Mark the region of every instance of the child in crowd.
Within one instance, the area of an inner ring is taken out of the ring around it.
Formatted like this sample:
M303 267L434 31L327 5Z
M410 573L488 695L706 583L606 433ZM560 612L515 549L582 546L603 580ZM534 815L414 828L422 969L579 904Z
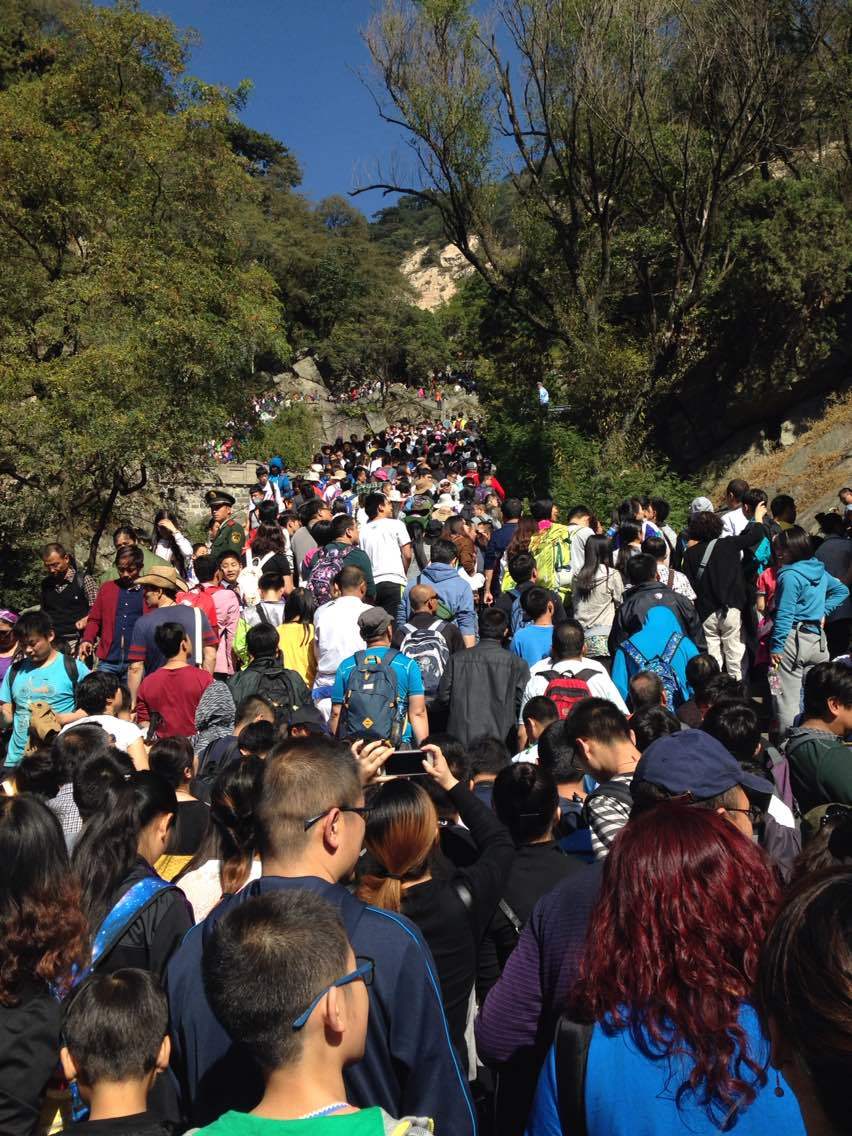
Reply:
M369 1009L368 985L372 982L374 960L355 957L338 914L328 902L310 891L267 892L232 909L217 923L203 954L204 983L214 1012L230 1034L262 1068L265 1084L264 1095L252 1113L227 1112L198 1136L297 1136L425 1136L433 1131L431 1120L393 1119L377 1107L360 1110L347 1103L343 1071L364 1056Z
M147 1110L148 1095L157 1076L168 1068L170 1053L167 1001L158 980L149 972L126 967L108 975L93 974L76 992L68 1005L63 1030L65 1044L60 1052L64 1076L78 1091L79 1097L89 1110L89 1119L67 1128L62 1136L172 1136L173 1129Z

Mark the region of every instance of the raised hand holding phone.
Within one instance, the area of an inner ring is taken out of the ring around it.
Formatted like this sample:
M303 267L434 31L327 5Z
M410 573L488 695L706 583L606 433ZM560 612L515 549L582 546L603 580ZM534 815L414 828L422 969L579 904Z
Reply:
M431 761L424 760L422 764L426 774L434 780L443 790L448 791L456 786L459 782L450 769L441 749L436 744L427 743L422 746L423 750L430 755Z

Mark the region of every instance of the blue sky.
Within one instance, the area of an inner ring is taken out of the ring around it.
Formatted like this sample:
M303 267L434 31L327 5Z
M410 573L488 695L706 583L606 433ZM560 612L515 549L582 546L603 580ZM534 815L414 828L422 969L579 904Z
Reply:
M357 185L375 180L376 162L387 164L395 152L408 163L399 133L379 119L373 100L355 72L369 69L369 55L359 33L368 21L373 7L371 0L142 0L143 9L170 17L179 28L194 28L201 37L191 56L188 72L208 82L235 86L241 79L250 78L255 85L242 118L251 126L276 136L292 150L303 168L302 189L313 201L335 193L345 195ZM368 214L393 201L377 192L349 200Z

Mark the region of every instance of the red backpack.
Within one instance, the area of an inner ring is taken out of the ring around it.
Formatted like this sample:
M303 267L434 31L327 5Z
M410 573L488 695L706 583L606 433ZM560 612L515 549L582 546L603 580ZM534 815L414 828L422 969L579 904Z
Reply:
M219 632L218 623L218 617L212 595L212 590L196 586L179 596L178 602L184 605L199 608L206 616L213 632L218 636Z
M560 720L564 720L574 708L577 703L592 696L592 692L588 684L589 680L596 675L597 671L588 668L580 671L575 674L564 673L554 670L546 672L543 677L549 682L543 695L549 698L555 703Z

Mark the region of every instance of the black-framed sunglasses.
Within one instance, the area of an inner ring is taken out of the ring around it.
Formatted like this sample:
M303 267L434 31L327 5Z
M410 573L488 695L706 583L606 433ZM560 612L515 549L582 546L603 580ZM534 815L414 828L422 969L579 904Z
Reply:
M363 806L335 805L328 808L313 817L304 819L304 830L307 831L315 824L326 816L335 808L344 813L354 813L360 816L366 822L371 812L373 811L371 807Z

